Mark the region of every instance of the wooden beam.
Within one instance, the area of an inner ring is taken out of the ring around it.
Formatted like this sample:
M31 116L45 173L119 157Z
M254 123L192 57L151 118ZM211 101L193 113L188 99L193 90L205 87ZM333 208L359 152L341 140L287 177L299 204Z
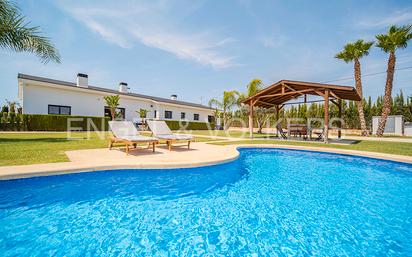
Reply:
M332 91L330 91L330 93L334 98L339 99L341 98L339 97Z
M272 106L272 107L277 105L273 103L271 103L264 101L258 99L258 100L255 101L253 105L255 105L257 102Z
M330 101L338 107L339 107L339 103L335 101L337 100L333 99L330 99Z
M327 143L328 143L328 137L329 119L329 90L325 90L324 99L325 103L324 104L324 142Z
M250 138L253 139L253 107L254 105L252 101L251 100L249 107L249 128Z
M339 125L338 135L338 139L341 139L342 122L342 114L343 116L342 107L342 99L339 99L338 102L338 117L340 118Z
M320 96L325 97L325 94L318 90L314 90L314 92Z
M292 91L281 93L267 95L263 95L258 97L259 99L262 98L274 97L279 96L283 96L297 94L309 92L314 91L314 89L304 89L306 90Z
M282 82L281 87L281 93L284 94L285 94L285 86Z

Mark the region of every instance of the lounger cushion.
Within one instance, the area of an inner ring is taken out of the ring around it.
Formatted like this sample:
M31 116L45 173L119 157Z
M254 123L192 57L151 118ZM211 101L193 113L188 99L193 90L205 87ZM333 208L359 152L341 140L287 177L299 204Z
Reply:
M193 138L193 136L187 135L177 135L174 134L170 135L157 135L156 137L160 139L173 140L192 140Z
M119 138L121 138L127 136L135 136L139 134L139 133L133 123L129 121L109 121L109 125L110 129L115 136Z
M159 141L156 138L143 136L123 136L118 139L121 139L133 142L150 142Z
M173 133L168 126L165 121L153 120L147 120L147 123L150 129L153 133L155 136L162 135L173 135Z

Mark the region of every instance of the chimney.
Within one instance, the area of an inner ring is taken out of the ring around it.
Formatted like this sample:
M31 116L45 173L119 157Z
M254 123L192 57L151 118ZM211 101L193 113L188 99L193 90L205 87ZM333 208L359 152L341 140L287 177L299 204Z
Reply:
M124 93L128 93L128 84L124 82L120 82L119 85L119 92Z
M177 100L177 96L178 95L174 94L170 96L170 99L173 100Z
M88 76L87 74L79 73L77 75L77 87L87 88L88 86Z

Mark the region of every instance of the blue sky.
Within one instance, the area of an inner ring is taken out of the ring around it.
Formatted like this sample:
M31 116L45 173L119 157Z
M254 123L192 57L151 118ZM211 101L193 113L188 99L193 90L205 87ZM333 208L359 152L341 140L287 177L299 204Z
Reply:
M223 90L235 90L244 91L247 84L252 78L261 78L266 85L285 79L323 82L352 77L353 66L333 58L345 43L359 39L372 40L376 34L385 32L390 24L412 24L412 1L302 1L263 1L244 0L222 1L167 1L163 0L141 1L76 1L28 0L17 3L32 24L40 26L44 34L50 37L60 51L62 58L62 64L42 64L36 56L29 54L0 51L0 87L2 99L17 100L17 72L74 82L77 72L88 73L90 85L117 89L119 81L126 81L133 92L166 97L176 93L179 99L206 104L210 98L221 96ZM387 55L375 47L367 58L362 59L362 70L364 74L386 71ZM364 95L374 97L383 93L386 74L364 77ZM395 72L394 93L402 89L407 94L412 94L412 69ZM397 68L412 66L412 41L409 48L398 52ZM333 82L337 84L353 85L352 79Z

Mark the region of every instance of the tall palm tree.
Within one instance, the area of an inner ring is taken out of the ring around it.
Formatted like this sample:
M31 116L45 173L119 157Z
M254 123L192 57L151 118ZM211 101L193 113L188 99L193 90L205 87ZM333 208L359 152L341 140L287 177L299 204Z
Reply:
M26 21L26 18L21 14L19 9L14 4L7 0L0 0L0 48L1 48L17 52L29 52L34 53L41 59L44 64L50 61L54 61L60 64L60 56L58 51L49 40L47 37L41 36L39 27L30 26L30 23Z
M406 48L410 39L412 39L412 32L411 34L412 25L397 27L399 26L391 26L386 34L380 34L376 36L377 42L378 40L377 46L386 53L389 53L388 64L383 106L380 123L376 132L377 136L382 136L385 128L387 118L390 113L391 109L391 105L393 82L394 74L395 72L396 54L395 55L397 49L402 49Z
M357 102L357 107L359 115L359 118L361 126L361 132L364 137L368 135L365 118L363 104L363 94L361 76L361 67L359 59L369 54L369 51L374 42L366 42L363 40L357 40L356 42L345 45L343 50L337 54L336 54L335 58L341 59L347 63L354 62L354 75L355 79L356 89L362 100Z
M222 100L215 99L215 98L210 100L209 102L209 106L212 107L218 108L222 110L223 118L224 129L227 129L228 113L231 112L232 108L236 106L238 103L238 98L239 94L240 93L235 90L231 90L233 91L224 91Z
M112 120L115 120L116 118L117 113L116 112L118 105L119 107L120 96L118 95L112 95L110 96L105 96L104 99L106 103L106 104L109 108Z

